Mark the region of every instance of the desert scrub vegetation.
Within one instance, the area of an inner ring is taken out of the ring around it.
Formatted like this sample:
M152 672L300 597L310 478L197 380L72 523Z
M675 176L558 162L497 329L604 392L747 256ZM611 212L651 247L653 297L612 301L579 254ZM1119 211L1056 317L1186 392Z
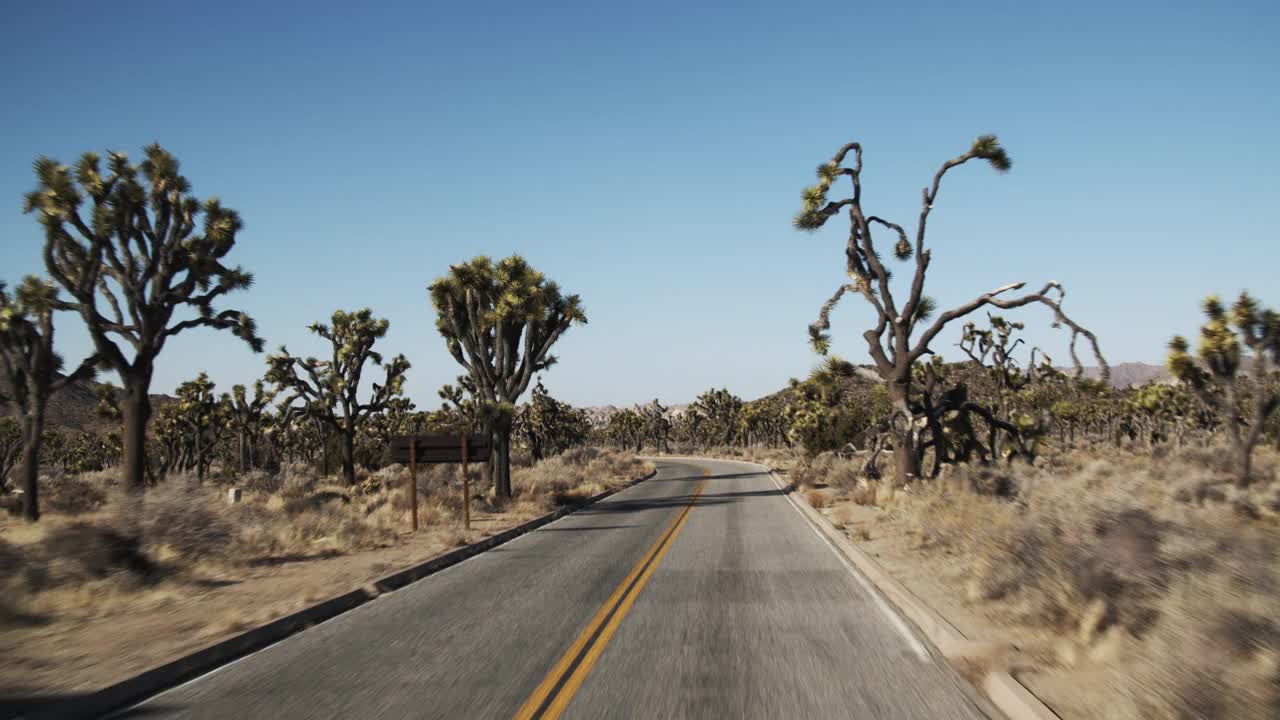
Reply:
M908 552L920 558L962 567L963 582L951 588L957 599L1038 637L1039 645L1028 649L1049 666L1067 670L1102 662L1115 663L1109 682L1125 704L1113 707L1108 717L1272 718L1280 707L1280 563L1280 453L1265 448L1258 453L1249 487L1238 487L1236 457L1227 443L1137 454L1116 448L1055 454L1037 464L959 465L947 468L937 480L886 492L889 481L867 481L857 461L828 453L800 463L792 475L799 488L825 488L821 506L839 501L880 507L880 521L899 524L913 539Z
M46 478L45 518L36 525L0 518L0 618L10 627L55 620L62 616L84 618L111 612L151 596L196 596L248 568L282 565L392 546L405 541L410 508L406 491L409 470L396 464L373 472L361 471L359 483L350 486L340 477L324 477L304 463L292 463L273 475L258 470L239 478L240 502L227 503L227 485L199 482L194 474L177 474L147 493L140 520L121 515L135 506L122 497L119 473L111 471ZM514 456L514 498L505 501L482 487L472 499L474 509L501 523L511 524L560 506L578 504L605 489L615 489L653 468L616 450L579 447L535 464L524 454ZM446 545L467 542L461 530L461 472L455 465L430 465L420 469L417 488L423 532L447 535Z

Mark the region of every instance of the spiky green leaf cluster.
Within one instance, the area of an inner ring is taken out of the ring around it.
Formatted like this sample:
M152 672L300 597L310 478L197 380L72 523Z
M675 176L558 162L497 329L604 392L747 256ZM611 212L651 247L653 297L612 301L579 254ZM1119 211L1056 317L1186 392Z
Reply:
M438 278L428 287L429 295L437 316L436 325L451 355L466 371L471 388L481 402L514 404L525 390L534 375L552 366L557 360L548 351L570 326L588 322L580 297L575 294L564 294L559 286L531 267L522 256L513 255L496 262L485 256L452 266L448 274Z
M1006 151L1000 144L998 138L994 135L983 135L976 139L970 151L975 157L986 160L994 168L1000 172L1006 172L1012 168L1012 161Z
M835 162L829 162L818 166L816 173L818 180L814 185L802 189L802 210L794 217L793 224L796 229L808 231L812 231L822 227L825 223L834 213L826 209L828 202L827 197L833 183L842 174L842 169Z

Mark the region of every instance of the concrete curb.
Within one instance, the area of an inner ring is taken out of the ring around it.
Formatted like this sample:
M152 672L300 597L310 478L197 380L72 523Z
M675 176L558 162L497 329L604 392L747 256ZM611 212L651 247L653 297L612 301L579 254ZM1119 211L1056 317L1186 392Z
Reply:
M576 505L563 507L472 544L445 553L373 581L368 588L360 588L337 596L213 644L93 693L53 700L14 716L23 720L76 720L101 717L136 704L146 699L276 643L309 627L334 618L375 599L382 594L399 589L541 527L655 476L655 470L616 489L603 491Z
M766 470L779 489L798 500L795 504L810 521L906 619L912 622L946 659L953 661L989 656L1008 648L1006 644L969 639L938 613L913 594L908 588L882 568L873 558L850 542L845 534L834 527L827 519L796 492L793 484L784 483L771 468L758 465ZM996 708L1012 720L1060 720L1059 716L1007 671L995 670L987 673L982 682L982 689Z

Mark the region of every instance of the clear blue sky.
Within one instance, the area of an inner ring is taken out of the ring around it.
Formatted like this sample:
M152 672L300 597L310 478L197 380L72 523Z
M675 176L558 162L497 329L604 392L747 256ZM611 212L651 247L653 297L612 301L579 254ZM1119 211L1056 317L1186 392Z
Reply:
M413 364L407 388L421 407L436 407L435 389L459 373L434 330L425 286L453 263L477 254L520 254L584 300L591 324L571 330L556 349L562 361L545 378L554 393L575 404L681 401L714 384L750 398L772 391L814 364L804 329L842 278L844 229L798 234L789 225L814 168L847 140L866 146L865 205L869 211L913 225L922 184L980 133L997 132L1016 161L1008 176L970 165L950 175L929 224L935 255L928 288L944 308L1012 280L1064 282L1075 319L1097 330L1109 359L1159 362L1171 333L1195 333L1201 296L1249 288L1274 307L1280 256L1274 213L1280 194L1280 3L1262 2L884 3L703 3L663 2L411 3L366 7L350 3L9 3L0 15L0 276L11 283L41 269L39 225L21 212L21 194L34 186L29 164L40 153L71 163L83 150L122 149L136 157L154 139L178 155L198 197L220 196L247 224L232 258L257 275L257 286L223 305L250 310L271 347L311 354L323 349L303 328L339 308L372 307L393 324L383 350L405 353ZM227 333L195 332L173 340L161 358L154 389L164 392L203 369L224 389L262 374L263 361ZM862 363L868 312L855 300L834 315L835 351ZM72 360L89 347L77 318L61 321L60 348ZM1029 335L1052 352L1062 347L1044 312L1028 309ZM946 355L954 334L935 346Z

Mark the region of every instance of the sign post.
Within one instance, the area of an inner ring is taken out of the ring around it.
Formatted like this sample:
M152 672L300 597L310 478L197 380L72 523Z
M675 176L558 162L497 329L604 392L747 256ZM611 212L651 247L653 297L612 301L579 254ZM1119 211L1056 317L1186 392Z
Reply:
M417 435L392 437L390 444L391 461L397 463L408 463L410 470L409 489L413 531L418 530L418 501L416 489L417 462L434 463L446 463L461 462L463 479L463 511L464 527L470 530L470 495L468 463L489 460L492 438L486 433L456 435Z
M411 443L409 448L410 458L410 478L408 491L410 495L410 502L412 510L412 531L416 532L418 529L418 501L416 489L416 443Z
M467 459L468 451L468 435L462 435L461 450L462 480L463 486L463 503L464 529L470 530L470 503L469 480Z

